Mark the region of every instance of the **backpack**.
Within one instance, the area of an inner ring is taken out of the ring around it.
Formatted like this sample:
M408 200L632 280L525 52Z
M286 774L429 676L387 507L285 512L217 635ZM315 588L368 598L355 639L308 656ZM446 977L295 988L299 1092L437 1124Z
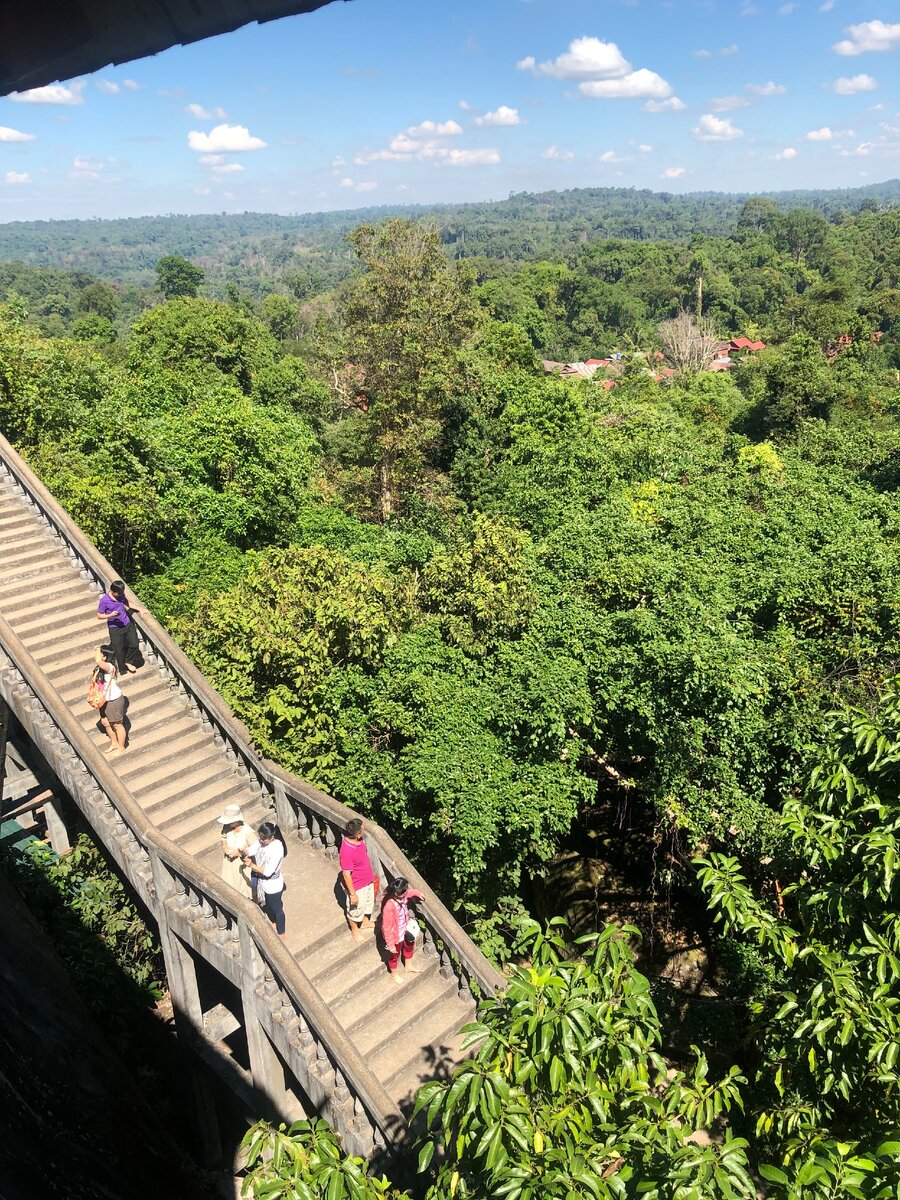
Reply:
M106 693L108 681L105 677L106 673L98 666L93 670L88 686L86 698L88 705L93 708L99 709L106 701Z

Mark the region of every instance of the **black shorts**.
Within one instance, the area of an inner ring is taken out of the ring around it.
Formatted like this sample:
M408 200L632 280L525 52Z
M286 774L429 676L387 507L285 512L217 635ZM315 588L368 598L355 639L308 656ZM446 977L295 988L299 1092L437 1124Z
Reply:
M126 700L124 695L108 701L102 705L99 711L102 718L108 721L112 724L123 724L125 716Z

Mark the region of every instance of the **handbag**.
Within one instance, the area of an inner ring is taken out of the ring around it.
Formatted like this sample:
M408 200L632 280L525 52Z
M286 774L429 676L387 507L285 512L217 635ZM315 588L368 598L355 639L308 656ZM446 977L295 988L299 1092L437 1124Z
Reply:
M101 708L106 701L106 693L108 682L98 665L92 673L87 690L86 701L89 706L96 709Z
M418 921L415 917L411 916L408 919L405 932L405 937L410 938L414 941L417 941L422 932L421 927Z

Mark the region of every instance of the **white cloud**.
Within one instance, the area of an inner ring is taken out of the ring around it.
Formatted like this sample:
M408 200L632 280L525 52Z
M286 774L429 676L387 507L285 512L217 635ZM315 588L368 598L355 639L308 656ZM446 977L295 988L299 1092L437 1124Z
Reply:
M887 51L900 49L900 23L888 24L880 20L874 20L846 27L844 31L850 37L837 43L832 47L839 55L854 56L869 52Z
M795 11L798 5L792 0L788 0L788 2L781 5L777 10L777 15L782 17L789 15Z
M436 165L468 166L473 165L489 165L501 161L497 150L493 148L475 150L453 149L446 145L446 139L463 133L461 126L452 120L441 123L425 121L392 137L385 149L360 152L354 158L355 165L365 165L380 161L411 161L430 162Z
M830 87L837 95L854 95L861 92L875 90L878 86L876 81L870 76L866 74L860 74L852 77L839 77Z
M222 154L202 154L198 161L204 165L219 165L225 161L225 156Z
M87 156L79 155L73 159L73 168L69 173L69 178L75 180L98 180L106 165L102 161L92 160Z
M374 181L362 181L358 183L348 177L340 179L339 187L351 189L360 192L364 192L373 190L379 185Z
M612 99L648 98L656 100L671 96L673 90L670 84L656 73L644 67L620 78L582 82L579 86L581 93L593 98Z
M242 164L235 162L226 162L222 163L217 163L211 167L213 174L221 176L242 172L246 169Z
M652 113L669 112L675 112L684 110L686 106L676 95L662 101L650 100L643 106L643 111Z
M842 149L839 152L842 157L865 157L869 156L874 144L870 142L858 144L854 149Z
M781 84L777 84L770 80L763 84L747 84L745 90L753 94L764 97L778 96L783 95L787 92L787 87Z
M212 109L207 109L199 103L190 103L183 108L187 114L192 116L199 120L223 119L227 117L227 113L220 106L216 106Z
M828 141L836 138L845 137L851 137L855 136L855 132L851 129L839 130L833 130L828 126L815 130L809 131L806 135L806 140L813 141Z
M113 81L101 78L96 81L97 88L102 92L109 95L116 95L120 94L121 89L119 84Z
M142 85L136 81L130 78L127 78L122 80L122 86L127 89L133 91L140 90Z
M497 109L486 113L482 116L475 118L474 125L481 127L491 127L514 126L522 124L518 109L501 104Z
M737 128L726 118L719 118L710 114L704 114L700 119L698 124L692 131L694 138L701 141L727 141L734 140L743 136L743 131Z
M54 84L19 92L12 92L8 98L14 102L40 104L74 106L84 104L84 99L82 93L84 86L84 81L77 81L68 86L61 84Z
M455 148L436 156L438 165L461 166L493 165L501 161L499 153L495 148L475 149L460 149Z
M711 52L707 49L698 49L693 52L694 56L700 58L711 58Z
M710 106L713 112L723 112L748 107L751 103L746 97L737 95L728 95L730 96L714 97L710 102Z
M36 135L22 132L12 128L4 126L0 126L0 143L18 143L31 142L36 140Z
M608 150L599 156L599 161L605 163L617 163L623 161L619 156L617 156L614 150Z
M465 100L459 100L458 105L461 111L470 111L472 106Z
M261 139L250 134L245 126L223 124L214 127L209 133L190 131L187 139L189 148L197 152L216 153L232 153L258 150L266 147L266 143Z
M686 168L682 166L670 166L664 170L661 177L664 178L671 179L678 178L686 174Z
M646 144L642 144L638 146L639 152L643 154L652 153L653 151L653 146Z
M519 70L531 70L535 74L566 80L598 80L616 78L626 75L631 71L631 65L625 58L615 43L605 42L598 38L585 36L572 41L567 52L560 55L554 60L537 64L531 55L516 64Z
M792 147L787 147L774 155L773 158L776 161L785 161L793 159L797 156L797 150Z
M555 144L551 144L542 153L542 157L549 160L562 161L570 161L574 159L574 152L562 149Z
M740 11L740 16L745 17L751 17L759 14L760 10L756 5L748 0L748 2L745 2Z
M346 160L341 156L335 156L331 162L331 168L337 168L342 167L347 165Z
M418 125L408 127L406 134L413 139L428 137L441 137L461 135L463 131L461 126L455 121L451 119L442 123L438 123L428 120L422 122Z
M566 52L554 59L537 64L533 55L521 60L516 64L519 70L529 70L535 75L579 82L579 89L583 95L601 99L642 98L658 99L671 96L673 87L656 73L646 68L634 69L615 43L588 36L574 39Z
M733 43L723 48L718 52L724 56L729 56L738 53L739 49L738 44Z
M27 172L19 172L10 170L5 173L5 182L9 185L21 185L30 183L31 179Z
M825 0L819 7L818 11L821 13L826 13L831 11L836 6L836 0Z

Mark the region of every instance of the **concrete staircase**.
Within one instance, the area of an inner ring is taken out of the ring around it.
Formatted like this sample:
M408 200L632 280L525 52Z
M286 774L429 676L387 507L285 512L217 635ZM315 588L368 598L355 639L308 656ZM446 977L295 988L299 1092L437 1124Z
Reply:
M456 980L438 954L415 954L422 972L406 976L400 985L391 980L372 936L359 946L351 940L335 890L338 873L336 860L298 840L290 839L286 869L287 947L393 1100L407 1113L420 1083L451 1070L460 1057L458 1029L473 1016L473 1004L460 998ZM273 816L178 692L159 668L149 662L141 671L120 681L128 700L129 743L127 753L109 762L139 806L165 836L217 873L221 864L219 829L215 819L227 804L240 804L246 820L254 825ZM101 748L107 744L96 714L84 701L95 649L106 639L106 624L96 619L99 585L87 580L33 505L15 489L9 476L0 474L0 611L80 723Z

